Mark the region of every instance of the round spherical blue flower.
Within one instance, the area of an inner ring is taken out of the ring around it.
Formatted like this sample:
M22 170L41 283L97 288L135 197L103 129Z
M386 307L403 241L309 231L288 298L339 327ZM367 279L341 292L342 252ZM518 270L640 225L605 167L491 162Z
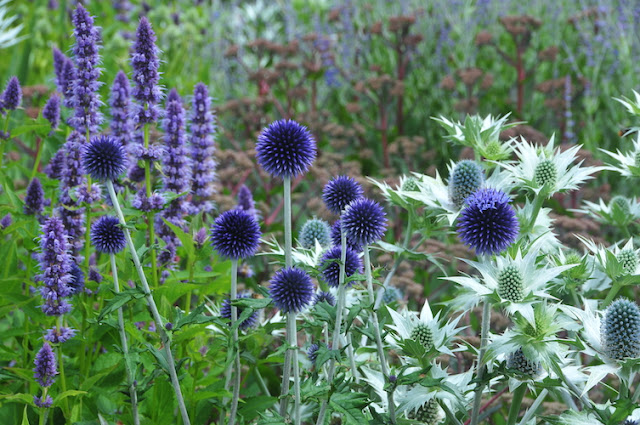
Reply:
M307 355L311 363L315 365L319 348L319 344L314 343L309 346L309 347L307 351Z
M72 262L70 273L73 278L69 281L68 286L72 294L78 294L84 291L85 285L85 274L75 262Z
M231 302L229 297L223 301L220 311L220 316L226 319L231 320ZM251 315L240 324L240 329L245 330L255 325L257 321L258 317L258 312L254 311ZM237 298L240 299L245 298L249 298L249 294L239 294ZM237 309L237 317L239 318L242 313L243 309L239 307Z
M97 136L90 141L86 146L83 153L82 162L85 172L95 179L101 181L112 180L116 180L120 174L122 174L126 168L127 163L125 151L121 144L115 138L108 136Z
M341 246L341 225L340 218L334 222L331 228L331 238L333 246ZM352 240L352 239L347 233L346 238L346 246L350 248L356 252L361 252L363 248L363 245Z
M211 230L211 243L216 250L221 256L235 260L246 258L254 255L257 250L261 233L260 228L256 220L254 215L239 209L234 209L225 212L216 219Z
M313 304L314 306L319 303L324 302L328 303L329 305L334 306L336 305L336 299L334 295L329 292L327 292L321 291L316 294L314 298Z
M342 215L341 222L349 238L354 242L363 245L368 245L381 239L386 231L387 223L386 214L381 205L374 201L367 198L360 198L348 204Z
M264 129L259 136L256 146L256 154L258 162L266 172L275 177L295 177L305 172L314 160L316 155L316 143L313 137L305 127L292 120L277 120Z
M306 221L300 232L299 241L301 246L306 249L315 249L316 239L322 247L328 247L331 243L330 234L331 230L327 222L320 219L314 218Z
M604 352L610 357L617 360L622 360L625 358L636 358L640 357L640 309L636 303L625 299L618 299L610 304L605 313L604 319L601 325L601 341Z
M123 250L126 244L125 234L119 224L118 218L106 215L99 218L91 227L91 242L96 248L100 252L108 254L115 254Z
M339 285L340 266L339 262L341 258L341 246L334 246L324 253L320 262L320 267L324 279L327 284L332 287L338 287ZM356 252L347 247L346 253L345 272L347 278L357 272L362 273L363 271L363 266L361 260Z
M279 270L272 278L270 282L269 293L275 304L278 308L284 312L299 312L310 303L314 294L314 286L311 279L307 273L303 270L292 267Z
M357 199L363 197L363 190L360 184L358 183L352 178L348 176L341 175L329 181L325 186L323 190L323 201L329 210L334 213L340 215L346 206Z
M501 252L514 242L519 232L519 224L514 209L509 205L510 199L504 192L491 188L481 188L466 199L466 205L463 209L458 219L457 228L460 239L465 245L475 249L478 254L493 254Z

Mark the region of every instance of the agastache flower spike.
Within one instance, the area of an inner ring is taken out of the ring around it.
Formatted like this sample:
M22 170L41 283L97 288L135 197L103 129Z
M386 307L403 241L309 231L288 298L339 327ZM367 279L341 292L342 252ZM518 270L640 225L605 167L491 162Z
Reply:
M161 90L158 85L159 81L159 69L158 50L156 46L156 37L150 23L146 17L141 17L136 34L136 41L134 45L134 51L131 58L131 62L133 70L133 78L134 86L132 91L132 95L138 102L135 108L134 117L134 122L139 126L157 121L159 114L158 104L161 98Z
M25 201L24 210L25 214L32 215L41 214L44 208L44 192L41 184L39 179L36 176L30 183L27 189L27 193L25 197Z
M19 81L17 77L13 76L9 80L4 91L0 100L1 109L8 110L13 110L17 109L20 105L22 100L22 92Z
M280 120L274 122L262 130L256 145L256 153L257 161L265 171L274 177L295 177L305 172L315 159L316 155L316 144L315 140L307 128L292 120Z
M59 124L60 120L60 99L59 95L54 93L48 100L44 107L43 106L42 115L46 120L50 122L51 126L51 133L56 130Z
M193 164L191 190L192 194L191 213L196 214L201 211L208 212L214 208L210 199L214 192L212 185L216 176L216 165L214 160L215 146L214 134L216 130L215 117L211 109L211 102L206 84L198 83L194 90L191 119L191 159Z
M45 314L51 316L59 316L70 311L71 305L63 298L71 296L71 291L69 285L73 277L71 273L72 262L69 252L68 238L61 219L55 216L48 219L42 227L42 236L40 240L41 253L39 259L42 273L39 277L43 284L40 291L45 303L41 307Z
M75 114L71 119L71 125L83 134L89 133L93 135L97 133L103 118L99 110L101 103L98 92L100 85L99 79L101 70L98 66L100 61L99 52L100 32L99 28L95 27L93 18L82 5L78 5L73 15L74 33L76 40L74 47L74 55L76 67L76 76L73 86L73 99Z
M34 377L39 384L44 387L50 387L55 381L55 376L58 374L57 367L56 357L48 343L44 343L42 347L36 355L34 362L35 366L34 370Z
M237 198L238 203L236 207L254 215L258 220L260 217L260 213L255 207L255 203L252 194L250 190L246 185L242 185L238 191Z
M130 100L130 83L125 73L121 69L117 74L112 84L110 101L111 111L111 123L110 121L111 136L120 142L123 146L130 142L131 136L133 132L133 128L130 116L131 101Z

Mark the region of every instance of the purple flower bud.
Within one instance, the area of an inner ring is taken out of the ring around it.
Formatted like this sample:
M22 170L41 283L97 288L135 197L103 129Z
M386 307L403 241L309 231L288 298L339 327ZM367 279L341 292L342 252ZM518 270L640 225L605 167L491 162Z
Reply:
M120 226L118 218L106 215L99 218L93 225L91 229L91 242L99 252L110 254L115 254L125 249L126 241L124 233Z
M159 113L157 104L161 101L161 91L158 85L159 81L159 75L158 71L159 65L158 54L158 50L156 46L156 37L150 23L146 17L141 17L136 34L136 40L131 59L134 86L132 92L133 97L138 101L134 115L134 122L139 125L157 121Z
M320 269L322 272L323 278L328 285L335 288L339 286L340 266L339 262L341 258L341 246L334 246L325 252L320 261ZM347 247L345 266L345 273L348 278L355 273L363 273L363 268L362 261L356 252Z
M87 173L93 178L100 181L115 180L126 170L126 157L124 149L120 143L115 139L109 136L99 136L92 139L90 143L85 147L82 160L83 166Z
M331 238L333 246L341 246L341 220L339 219L334 222L331 228ZM346 246L356 252L362 252L363 248L363 245L353 240L348 233L346 236Z
M65 156L65 150L64 146L58 149L45 168L44 173L51 179L60 179L61 177L62 170L64 166Z
M207 229L203 226L194 236L194 242L200 247L202 247L206 241L206 240L208 236Z
M0 219L0 230L9 227L12 223L12 217L10 213L8 213Z
M341 221L347 234L355 242L363 245L367 245L380 240L386 231L387 223L386 214L381 205L372 200L365 198L360 198L350 203L345 209L342 215Z
M340 215L346 206L353 201L363 196L363 190L360 184L358 183L352 178L348 176L341 175L334 178L326 184L323 190L323 200L328 209L335 214Z
M249 317L242 322L239 326L241 330L246 330L252 327L256 324L258 317L258 312L254 311ZM220 316L226 319L231 320L231 302L230 298L226 298L223 302L220 309ZM237 299L249 298L249 294L239 294ZM243 308L239 307L237 309L237 317L239 318L242 313Z
M85 277L84 273L76 263L74 262L71 267L71 271L70 271L72 278L68 284L72 296L73 295L78 294L82 292L85 288Z
M260 215L259 211L255 207L255 203L252 194L250 190L246 185L242 185L239 190L237 196L238 203L237 208L243 210L248 213L252 215L259 221Z
M45 119L50 122L52 133L58 127L60 119L60 97L54 93L48 100L43 109L42 114Z
M34 362L35 366L34 370L34 378L44 387L50 387L55 381L55 375L57 375L57 364L55 355L48 343L45 343L36 355Z
M160 194L156 193L152 193L151 197L147 197L145 188L143 186L137 193L132 202L132 205L134 208L144 212L149 212L155 210L161 210L165 203L164 197Z
M324 302L328 303L329 305L334 306L336 305L336 299L334 295L329 292L327 292L321 291L316 294L314 298L313 303L314 306L319 303Z
M22 92L19 81L17 77L13 76L9 80L3 93L2 94L1 101L2 109L7 110L13 110L17 109L20 105L22 100Z
M41 214L43 210L44 206L44 192L41 184L39 179L36 176L30 183L27 188L27 192L25 198L24 213L28 215L32 215Z
M75 66L73 62L70 58L65 57L65 61L63 65L62 78L60 84L63 84L59 89L64 96L63 105L68 108L72 108L75 106L74 99L74 83L76 79L76 70Z
M98 184L92 184L90 189L88 188L86 182L85 182L78 187L76 191L77 201L80 204L93 204L98 202L102 197L102 190Z
M38 407L45 408L49 408L53 405L53 400L51 396L47 394L46 398L42 399L43 398L34 395L33 398L34 404Z
M101 274L98 269L94 266L90 266L89 271L89 280L98 283L102 282L103 278Z

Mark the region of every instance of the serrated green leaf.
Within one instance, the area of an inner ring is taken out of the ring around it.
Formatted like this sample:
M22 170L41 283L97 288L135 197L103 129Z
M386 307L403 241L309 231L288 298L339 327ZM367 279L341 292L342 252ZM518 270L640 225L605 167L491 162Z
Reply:
M97 319L98 322L102 320L109 314L117 310L129 302L135 299L139 299L145 297L145 295L141 288L135 287L133 288L128 288L121 292L114 294L114 297L107 301L106 305L100 313Z

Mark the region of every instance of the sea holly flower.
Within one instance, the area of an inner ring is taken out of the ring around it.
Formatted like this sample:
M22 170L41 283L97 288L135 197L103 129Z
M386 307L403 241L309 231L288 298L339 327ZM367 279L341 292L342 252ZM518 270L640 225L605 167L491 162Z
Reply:
M591 175L603 169L599 167L582 167L583 160L574 165L577 153L582 145L575 145L563 151L559 148L554 150L555 134L551 138L546 146L533 145L523 139L515 144L515 151L519 161L515 164L507 162L496 163L512 173L519 187L530 189L537 195L549 197L558 192L565 192L578 189L581 184L594 177Z
M635 198L628 198L621 196L614 196L609 203L605 203L601 198L597 204L586 200L583 201L583 208L575 211L591 216L596 219L600 223L624 227L640 219L640 202Z
M258 138L256 146L256 158L261 167L273 177L290 178L305 173L316 157L316 144L315 140L307 128L292 120L278 120L263 129Z
M640 249L634 249L633 242L633 238L626 242L624 246L620 247L617 243L607 248L596 244L592 241L578 235L578 238L592 254L595 265L606 275L607 283L616 280L621 284L636 283L640 272ZM596 275L591 278L597 278Z
M253 256L257 250L261 234L260 228L254 216L242 210L235 209L224 212L216 219L211 230L211 243L218 253L223 257L235 260L246 258Z
M335 214L340 215L347 205L363 196L363 190L361 185L352 178L348 176L341 175L330 180L324 187L322 197L325 204L328 209Z
M449 194L451 202L458 208L462 208L466 199L471 195L481 188L484 182L484 174L482 169L477 162L469 160L464 160L457 163L452 169L450 173L449 186Z
M502 117L493 117L491 114L483 118L477 115L472 116L468 115L465 120L464 124L455 121L451 121L442 116L433 119L441 125L449 133L445 137L449 140L461 145L471 147L483 157L492 161L498 161L510 158L513 148L513 140L502 142L500 139L500 134L503 130L520 124L520 122L506 123L510 113Z
M627 358L636 358L640 357L640 309L636 303L625 299L619 299L611 303L605 312L603 321L601 327L601 341L604 352L610 357L616 360L621 360Z
M341 246L337 245L327 250L321 258L319 267L322 273L324 281L331 287L337 288L339 284L340 265L339 263L342 251ZM363 266L362 261L356 252L347 247L345 265L345 273L346 277L350 277L355 273L363 273ZM354 282L349 282L350 286Z
M435 425L439 423L444 417L442 410L436 400L432 398L426 402L415 411L409 414L410 419L413 419L425 424L430 425Z
M552 297L547 292L548 286L559 276L564 272L574 267L575 264L564 265L553 267L538 263L540 242L530 247L526 255L522 256L522 252L519 248L512 257L509 253L498 257L493 260L476 262L462 259L480 273L480 278L465 276L453 276L443 278L459 284L465 289L464 293L456 297L453 303L466 309L472 307L482 298L487 297L494 303L503 307L508 314L512 316L518 313L530 321L534 321L534 305Z
M294 267L279 270L271 279L269 289L269 293L277 308L284 312L299 313L310 303L314 295L314 286L308 274L304 271Z
M314 218L306 221L301 230L298 239L301 246L306 249L311 249L315 247L316 243L318 243L325 248L331 244L331 229L328 223L320 219Z
M497 254L504 250L514 242L519 232L519 224L509 198L506 193L499 190L488 188L482 188L466 199L466 205L461 212L457 222L458 235L463 243L471 248L475 249L477 254Z
M539 361L532 361L526 357L522 348L519 349L508 355L506 364L507 368L515 370L519 373L529 378L535 378L541 373L542 369L541 365Z

